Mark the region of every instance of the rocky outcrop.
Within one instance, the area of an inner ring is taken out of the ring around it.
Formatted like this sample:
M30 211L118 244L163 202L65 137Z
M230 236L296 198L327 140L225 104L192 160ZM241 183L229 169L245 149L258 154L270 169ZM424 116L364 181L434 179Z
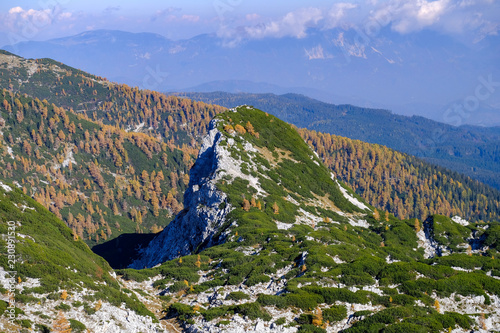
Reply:
M429 218L423 222L423 226L421 230L417 232L418 242L418 247L422 247L424 250L424 258L428 259L431 258L442 255L442 250L435 240L433 236L434 232L434 222L432 218Z
M226 221L226 216L233 208L228 202L226 194L216 188L216 183L225 172L226 166L234 166L235 162L230 156L229 151L220 144L223 136L216 127L217 120L211 121L208 134L204 139L198 157L190 172L190 182L184 197L184 208L168 226L143 249L139 250L140 256L129 266L137 269L154 266L165 261L181 256L189 254L198 249L204 248L219 244L224 241L225 235L221 229Z

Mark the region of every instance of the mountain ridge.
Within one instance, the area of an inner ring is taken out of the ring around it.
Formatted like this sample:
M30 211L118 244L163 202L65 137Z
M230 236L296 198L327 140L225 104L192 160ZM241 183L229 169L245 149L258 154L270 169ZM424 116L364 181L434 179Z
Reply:
M180 256L198 252L204 249L224 242L229 231L226 218L235 207L225 193L219 189L221 182L229 184L235 181L246 182L255 193L252 199L266 201L267 192L262 186L265 181L257 171L263 172L254 161L265 158L268 149L263 142L257 140L252 143L244 139L240 142L236 139L244 132L248 132L258 138L265 135L259 132L267 130L262 123L262 111L256 110L249 106L240 106L217 116L210 122L209 131L203 140L197 159L190 172L190 183L184 197L184 205L186 209L177 216L150 244L147 248L140 250L141 258L136 260L130 267L136 268L151 267L167 260L171 260ZM284 128L282 135L289 137L294 130L277 118L267 115L272 125ZM357 199L349 197L347 190L340 188L343 195L349 198L349 202L359 208L369 209ZM242 147L241 157L237 158L229 148L236 145ZM305 146L303 140L295 133L294 141ZM239 122L231 118L231 113L242 117ZM317 156L310 156L319 167L320 163ZM252 125L250 121L259 121L260 127ZM365 224L365 221L351 223ZM284 148L271 145L276 149ZM230 129L234 126L241 128ZM313 153L309 147L305 148Z
M500 127L484 128L467 125L456 127L418 116L409 117L395 114L388 110L364 108L351 105L336 105L322 102L302 95L292 94L277 95L271 94L250 94L246 93L232 94L221 92L211 93L177 93L176 95L225 106L244 104L249 104L267 111L299 127L333 134L367 142L384 145L396 150L426 159L431 159L435 163L462 173L479 180L497 189L500 189L500 178L496 171L500 166L498 161L500 142Z

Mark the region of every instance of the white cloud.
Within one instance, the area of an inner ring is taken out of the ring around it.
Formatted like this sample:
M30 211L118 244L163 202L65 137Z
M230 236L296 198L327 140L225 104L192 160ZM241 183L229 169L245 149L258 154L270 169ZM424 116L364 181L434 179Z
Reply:
M10 9L7 15L2 15L2 23L11 30L24 29L28 26L38 29L50 25L56 20L67 20L72 18L72 13L68 12L61 12L59 7L48 8L39 10L31 9L26 10L19 6Z
M72 13L68 12L64 12L62 13L57 17L60 19L71 19L73 17Z
M442 16L446 14L453 9L454 5L450 0L438 0L434 1L422 0L409 1L395 0L383 4L373 12L373 18L378 21L386 22L390 21L392 24L392 29L400 33L407 33L420 30L435 24L440 20Z
M151 21L155 21L159 19L165 19L174 15L171 15L175 12L177 12L181 11L181 8L175 7L170 7L162 10L158 10L152 15L150 19Z
M327 17L327 21L326 28L333 28L337 27L346 16L346 12L351 9L357 8L359 6L358 5L351 3L335 3L329 12Z
M200 20L200 16L196 15L190 15L184 14L180 19L180 20L194 23L194 22L198 22Z
M376 5L371 11L371 19L377 22L382 26L390 24L393 30L403 34L419 31L423 29L432 29L447 33L479 32L499 24L498 16L499 12L498 6L491 6L495 0L417 0L413 1L395 0L390 0Z
M200 20L200 16L196 15L182 14L184 15L176 14L182 10L181 8L174 7L170 7L163 10L156 11L154 15L150 17L150 21L153 22L157 21L166 23L165 22L169 23L176 22L182 22L195 23Z
M12 8L9 10L9 14L16 14L21 13L25 10L22 9L22 7L18 7L20 6Z
M322 12L319 8L303 8L296 11L287 13L284 17L278 20L254 26L246 27L244 29L248 37L258 39L268 37L282 37L289 36L299 38L304 38L306 35L306 30L311 27L316 26L319 21L324 17Z
M31 9L25 10L21 7L14 7L9 10L9 19L14 21L23 20L27 20L31 21L36 25L45 25L51 23L54 16L51 9L45 9L39 10Z
M488 31L496 33L500 20L495 18L495 10L498 18L498 8L493 9L494 0L366 0L354 1L345 0L334 4L329 9L312 7L299 9L288 13L280 18L268 19L257 14L247 14L244 18L248 25L236 27L223 26L218 35L239 40L247 38L253 39L290 37L301 38L306 37L308 29L315 28L323 30L332 29L339 27L343 29L354 28L364 31L369 35L374 31L378 32L382 27L389 26L395 31L401 34L416 32L425 29L431 29L446 33L455 33ZM359 55L363 54L359 49L352 52ZM488 19L480 15L488 13ZM251 22L262 22L256 24Z

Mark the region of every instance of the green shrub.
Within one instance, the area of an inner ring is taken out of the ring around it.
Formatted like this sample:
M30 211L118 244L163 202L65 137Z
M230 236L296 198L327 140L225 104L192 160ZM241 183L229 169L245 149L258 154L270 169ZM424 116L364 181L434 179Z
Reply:
M221 306L223 307L214 307L206 310L202 312L202 314L205 320L210 321L216 318L222 317L226 315L227 315L231 316L234 312L233 311L229 311L227 307Z
M151 271L152 270L144 270L126 269L122 269L124 270L119 270L118 269L117 274L123 274L122 278L125 280L131 280L139 282L145 281L146 280L150 277L154 275Z
M167 303L171 301L172 300L172 296L166 295L161 295L157 297L162 301Z
M31 328L32 326L32 322L30 320L26 319L23 319L19 320L15 320L16 323L20 325L21 325L21 327L27 328Z
M69 321L72 332L73 333L81 333L86 332L87 329L85 325L79 321L74 319L70 319L67 321Z
M318 295L302 292L297 294L293 293L278 296L272 295L267 295L261 294L256 301L265 306L270 305L276 306L280 308L295 307L300 308L306 310L314 309L318 304L323 302L323 298Z
M84 306L84 310L87 315L91 315L95 314L96 311L95 308L90 306L86 303L82 306Z
M229 293L226 297L226 300L232 300L237 301L245 299L249 299L251 297L245 293L240 291L235 291L237 292L233 292Z
M301 325L312 324L313 316L312 314L301 314L297 319L296 317L296 322Z
M326 330L322 328L314 326L315 325L309 324L304 324L306 325L302 325L297 332L300 333L326 333Z
M20 294L16 294L15 297L16 302L19 302L25 304L38 302L41 300L31 295Z
M270 321L272 318L270 314L261 307L259 303L243 303L245 304L237 305L230 308L234 309L234 313L239 313L244 316L248 316L250 319L254 320L258 318L262 319L265 321Z
M217 325L218 327L230 325L228 324L232 323L228 320L221 320Z
M71 308L72 307L66 304L62 303L58 305L55 308L56 310L69 311Z
M427 328L416 324L405 322L401 323L399 323L388 326L384 331L384 332L393 333L425 333L429 332Z
M182 290L186 290L190 287L184 282L182 281L178 281L169 287L169 292L176 293L174 292L178 292Z
M81 306L85 304L80 301L76 301L72 303L72 306L76 308Z
M254 275L250 277L249 277L245 283L245 285L249 286L253 286L260 283L266 283L270 281L270 277L266 275L260 275L256 276Z
M179 303L174 303L169 306L169 307L167 311L167 316L176 317L184 321L190 318L194 313L193 307L190 306L185 304Z
M284 325L286 322L286 318L282 317L280 319L279 317L276 321L275 319L275 324L278 325Z
M343 319L347 317L347 310L345 306L339 305L334 305L329 308L323 310L323 319L325 322L328 321L332 323L343 320Z

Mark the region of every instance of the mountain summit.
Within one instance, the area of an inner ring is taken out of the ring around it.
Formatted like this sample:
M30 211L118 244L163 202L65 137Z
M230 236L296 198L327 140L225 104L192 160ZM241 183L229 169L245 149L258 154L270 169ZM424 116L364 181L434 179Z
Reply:
M277 229L288 229L295 225L304 224L310 226L326 220L342 220L355 225L369 226L364 218L366 212L371 212L367 205L339 184L333 175L321 162L319 158L291 126L275 117L249 106L242 106L215 117L210 123L209 132L204 139L196 162L190 172L190 183L184 197L184 210L142 251L139 259L135 260L131 267L138 268L148 267L222 243L240 223L236 214L229 214L236 208L249 212L252 207L261 207L256 212L247 214L255 220L261 220Z
M191 170L189 185L184 197L184 210L141 251L131 268L117 271L125 278L154 287L169 303L165 310L167 318L178 318L188 332L348 332L385 331L440 332L446 329L464 333L475 328L488 329L499 325L498 307L500 303L500 265L498 258L500 224L496 223L470 223L462 219L435 215L422 222L416 219L401 220L386 212L368 205L334 176L292 126L269 114L245 105L217 115L211 122L196 161Z

